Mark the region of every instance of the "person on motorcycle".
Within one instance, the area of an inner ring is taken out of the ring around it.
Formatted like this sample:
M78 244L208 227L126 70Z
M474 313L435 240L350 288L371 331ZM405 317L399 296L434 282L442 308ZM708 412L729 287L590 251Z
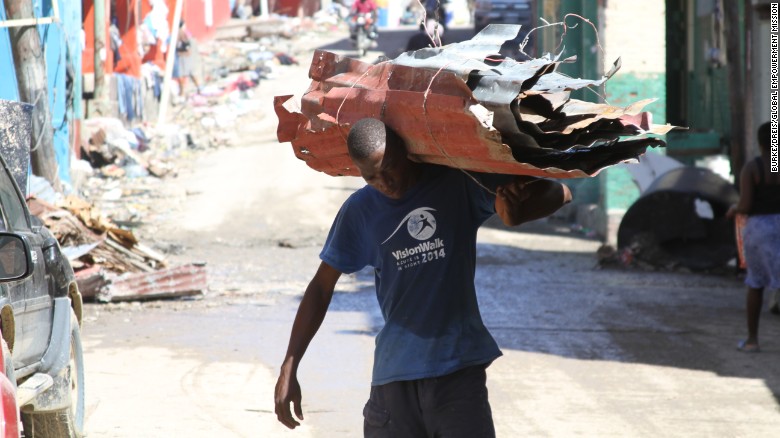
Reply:
M443 0L426 0L425 5L426 15L426 19L433 19L438 22L442 29L446 29L446 14L444 2Z
M355 0L351 8L351 14L358 14L369 13L376 14L378 7L373 0Z
M369 34L369 38L372 40L376 40L378 34L377 33L376 23L378 6L373 0L355 0L351 7L350 16L365 14L371 14L372 20L371 32ZM354 33L356 29L352 28L349 32Z

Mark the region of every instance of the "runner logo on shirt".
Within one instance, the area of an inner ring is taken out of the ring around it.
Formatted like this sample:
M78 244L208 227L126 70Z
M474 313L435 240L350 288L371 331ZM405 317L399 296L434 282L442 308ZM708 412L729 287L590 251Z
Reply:
M403 218L393 232L382 244L390 240L406 224L406 229L410 236L421 242L415 246L391 250L391 255L395 258L398 270L401 270L421 265L441 259L446 257L444 246L444 241L440 238L433 238L437 228L437 222L432 212L437 211L429 207L421 207L412 211Z
M436 220L432 214L424 208L420 208L410 213L410 217L407 222L407 228L411 236L418 240L425 240L431 237L436 232Z
M381 243L384 244L393 237L405 223L410 236L418 240L425 240L429 238L435 233L436 227L436 220L430 211L435 211L435 209L428 207L422 207L414 210L405 216L390 236Z

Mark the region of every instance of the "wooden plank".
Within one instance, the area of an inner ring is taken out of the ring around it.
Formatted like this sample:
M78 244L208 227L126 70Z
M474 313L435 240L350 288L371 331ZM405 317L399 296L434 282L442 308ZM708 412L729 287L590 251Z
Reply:
M166 259L165 255L162 254L145 245L139 243L133 247L133 251L140 251L146 257L157 261L165 264Z
M10 28L31 26L35 26L43 24L50 24L58 21L53 18L29 18L27 19L20 19L0 21L0 28Z
M132 252L116 242L108 238L105 242L111 249L116 251L127 257L127 259L123 261L130 264L138 269L142 271L149 272L154 271L154 268L147 263L145 259L141 256Z

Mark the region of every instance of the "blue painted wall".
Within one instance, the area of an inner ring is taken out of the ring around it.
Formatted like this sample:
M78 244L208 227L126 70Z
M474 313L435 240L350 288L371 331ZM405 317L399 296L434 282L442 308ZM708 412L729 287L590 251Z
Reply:
M60 179L66 183L70 183L70 142L69 121L81 118L81 19L81 3L65 0L53 0L58 2L61 22L38 26L45 57L49 104L51 112L51 122L54 129L54 150L58 165ZM8 30L0 28L0 98L18 101L19 97ZM38 17L48 17L53 15L52 0L33 0L34 14ZM66 77L68 68L75 82L70 93L66 87ZM4 3L0 0L0 20L5 20Z
M7 28L0 28L0 99L15 101L19 100L17 84L8 30ZM0 0L0 20L6 20L4 5L2 0Z
M71 154L69 122L75 115L73 110L74 102L80 100L79 96L66 88L66 78L68 67L75 78L80 76L80 63L81 2L69 2L65 0L53 0L58 2L60 17L60 23L39 26L42 44L45 52L50 109L52 113L51 122L54 129L54 150L58 165L60 180L66 183L70 183L70 158ZM48 17L53 15L52 0L34 0L35 15L41 17Z

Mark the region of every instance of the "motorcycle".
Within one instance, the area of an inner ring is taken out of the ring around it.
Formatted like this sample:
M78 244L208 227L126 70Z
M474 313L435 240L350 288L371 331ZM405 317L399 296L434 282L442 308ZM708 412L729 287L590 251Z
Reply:
M354 14L349 17L350 38L360 57L365 56L368 50L374 43L378 36L375 24L375 18L373 13L364 13L360 14Z

